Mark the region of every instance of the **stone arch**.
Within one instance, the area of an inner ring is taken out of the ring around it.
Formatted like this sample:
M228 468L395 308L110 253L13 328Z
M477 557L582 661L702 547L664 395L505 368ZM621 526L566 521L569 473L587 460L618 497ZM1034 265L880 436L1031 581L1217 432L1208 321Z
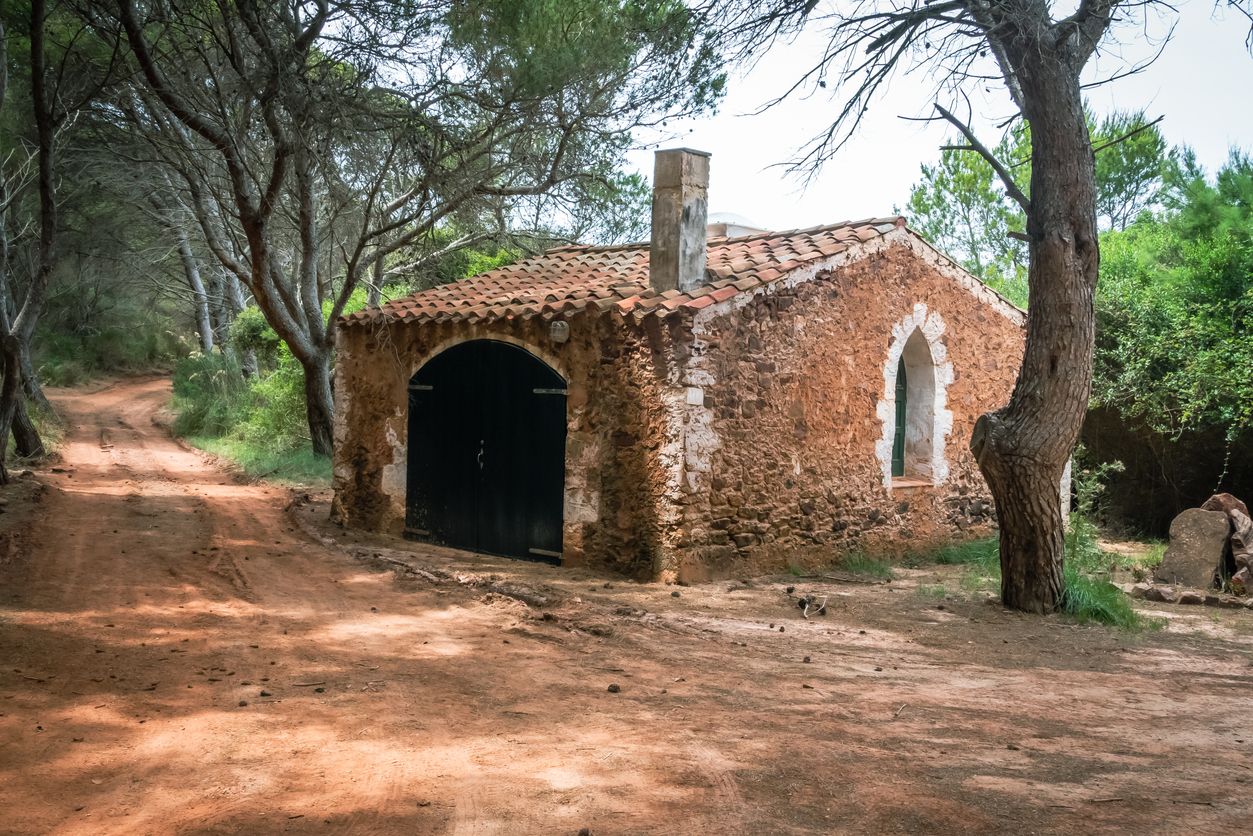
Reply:
M534 341L521 338L509 333L491 330L481 333L476 329L466 329L438 341L425 350L409 358L407 373L410 378L431 360L451 348L464 343L485 340L505 343L521 348L547 365L564 379L569 382L570 375L563 359L559 354Z
M882 425L882 436L876 443L876 456L881 468L884 487L891 489L893 482L893 447L896 440L898 369L905 368L906 406L904 420L904 478L939 485L948 478L949 468L945 453L947 438L952 429L953 417L947 406L947 387L953 382L953 371L943 339L946 326L939 313L918 302L910 313L893 326L887 357L883 366L884 388L875 412Z

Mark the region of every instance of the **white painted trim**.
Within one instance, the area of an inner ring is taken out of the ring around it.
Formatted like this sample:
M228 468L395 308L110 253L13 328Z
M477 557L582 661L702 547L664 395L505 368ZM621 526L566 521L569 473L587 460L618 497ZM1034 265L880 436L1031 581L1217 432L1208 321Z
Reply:
M892 489L891 466L896 417L895 389L898 364L909 338L917 331L921 334L929 348L935 376L932 406L930 473L921 475L933 485L940 485L948 478L949 466L945 454L946 442L953 429L953 415L947 408L947 388L954 380L953 368L947 357L947 348L942 338L947 327L938 311L929 311L924 303L916 302L911 312L892 327L892 338L883 367L884 386L883 397L876 403L876 415L883 427L881 437L875 442L875 455L881 469L884 488ZM905 474L910 478L920 478L919 475Z

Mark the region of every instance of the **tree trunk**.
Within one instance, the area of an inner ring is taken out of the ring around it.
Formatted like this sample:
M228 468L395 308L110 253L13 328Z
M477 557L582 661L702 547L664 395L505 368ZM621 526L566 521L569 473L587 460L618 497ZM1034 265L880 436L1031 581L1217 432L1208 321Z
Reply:
M1077 72L1064 61L1024 54L1010 58L1019 66L1030 65L1017 75L1022 82L1023 109L1032 130L1032 176L1027 222L1030 255L1027 330L1023 364L1008 406L979 418L970 445L997 504L1001 534L1002 601L1006 607L1037 613L1055 612L1063 603L1064 532L1061 512L1060 481L1081 429L1091 388L1095 326L1094 299L1099 260L1095 208L1095 185L1093 155L1083 111Z
M20 444L23 448L41 450L42 446L22 403L22 353L27 350L44 303L54 262L57 224L53 150L54 124L45 84L45 36L46 8L43 0L31 0L30 54L31 92L38 148L39 234L36 266L22 306L11 320L7 306L9 301L7 283L0 305L5 307L0 319L5 333L0 341L0 352L3 356L3 381L0 385L0 483L8 483L8 472L4 466L10 433L19 414L21 415Z
M30 418L24 399L19 394L16 398L12 423L12 430L15 452L19 457L28 458L35 458L45 455L46 451L38 431Z
M52 413L53 409L43 390L33 365L29 343L23 342L20 347L19 362L21 373L22 390L28 400L39 408L48 413Z
M301 361L304 375L307 417L313 451L321 455L331 456L333 448L333 403L330 370L329 352L322 352L309 362Z
M245 309L247 302L242 286L237 276L229 270L223 269L218 274L223 285L222 302L222 313L224 321L224 335L221 341L223 345L228 345L230 327L237 315ZM239 357L241 373L245 379L251 379L258 374L258 363L255 350L250 347L241 352Z
M371 307L376 307L380 305L381 301L381 290L384 277L384 258L378 257L372 267L372 280L367 291L367 305Z
M186 280L192 292L198 333L202 352L206 354L212 352L215 343L208 296L185 229L180 226L175 229L178 240L178 248Z

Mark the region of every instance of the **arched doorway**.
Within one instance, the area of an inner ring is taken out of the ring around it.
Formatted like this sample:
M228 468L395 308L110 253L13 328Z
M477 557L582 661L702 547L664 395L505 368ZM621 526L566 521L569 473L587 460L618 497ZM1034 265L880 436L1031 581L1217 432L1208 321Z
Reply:
M492 340L476 340L455 345L432 358L412 377L409 387L406 536L443 545L497 555L559 563L561 558L566 420L566 391L564 379L538 358L518 346Z

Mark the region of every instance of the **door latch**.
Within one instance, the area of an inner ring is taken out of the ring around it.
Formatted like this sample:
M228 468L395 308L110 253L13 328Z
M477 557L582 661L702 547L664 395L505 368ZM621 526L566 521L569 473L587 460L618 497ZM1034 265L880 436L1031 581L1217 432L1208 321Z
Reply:
M477 455L477 462L480 469L482 471L484 467L484 448L485 440L480 440L480 449Z

